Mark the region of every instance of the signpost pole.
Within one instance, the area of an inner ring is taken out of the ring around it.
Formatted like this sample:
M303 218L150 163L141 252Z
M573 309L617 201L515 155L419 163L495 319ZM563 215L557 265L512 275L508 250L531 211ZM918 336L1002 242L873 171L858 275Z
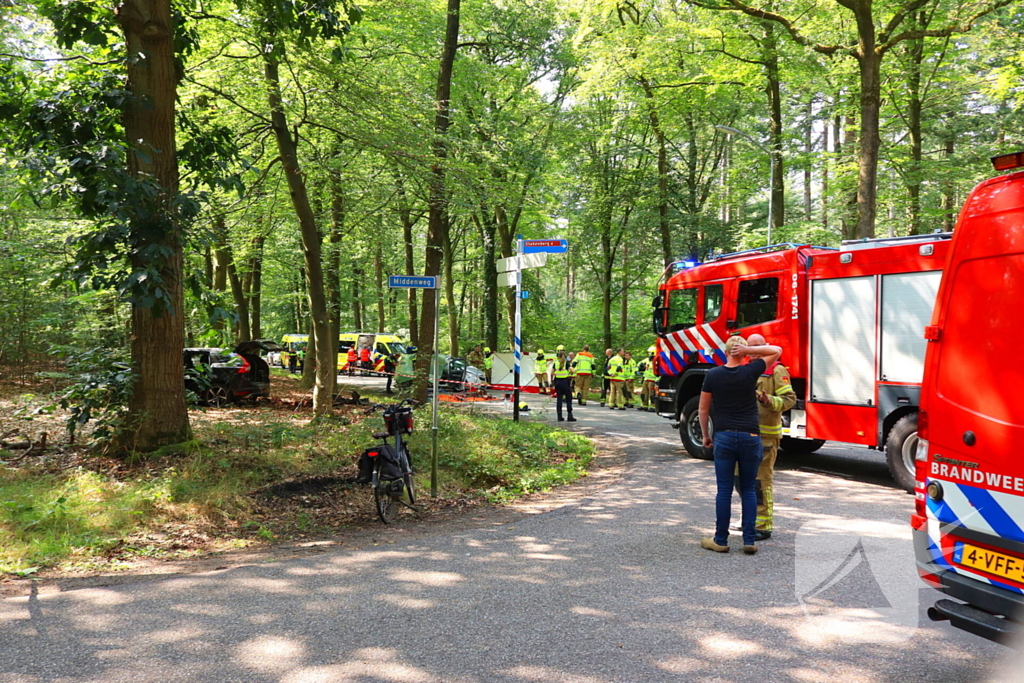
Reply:
M431 496L436 498L438 494L438 456L437 452L438 434L438 396L439 392L438 381L440 356L438 351L440 306L440 287L435 287L435 315L433 341L433 382L432 415L431 456Z
M519 421L521 349L521 310L522 266L522 255L524 248L522 236L518 236L517 245L515 279L515 310L514 333L514 386L513 397L514 401L513 412L513 421Z

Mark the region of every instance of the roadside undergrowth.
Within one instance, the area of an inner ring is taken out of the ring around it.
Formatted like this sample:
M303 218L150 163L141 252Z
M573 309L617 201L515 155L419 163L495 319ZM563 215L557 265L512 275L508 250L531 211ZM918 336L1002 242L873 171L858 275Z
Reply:
M360 408L344 406L323 421L310 425L309 414L261 403L256 406L193 413L195 440L129 461L82 456L72 465L41 462L9 464L10 454L0 451L0 574L26 576L49 569L87 570L128 568L144 557L178 558L269 542L328 537L351 527L377 523L369 487L354 483L358 454L374 443L371 433L384 428L380 416L366 417ZM422 504L421 519L471 505L508 501L522 495L568 483L584 475L595 451L587 438L540 423L513 423L506 418L443 406L439 415L439 498L429 498L430 408L416 410L417 430L410 441Z

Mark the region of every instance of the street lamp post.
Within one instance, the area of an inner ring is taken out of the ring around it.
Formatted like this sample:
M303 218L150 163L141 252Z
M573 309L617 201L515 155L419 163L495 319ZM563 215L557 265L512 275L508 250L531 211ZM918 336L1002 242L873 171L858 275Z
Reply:
M725 132L743 137L753 145L768 155L770 170L770 179L768 213L767 238L767 246L772 245L772 230L774 218L775 164L774 152L767 149L747 133L731 127L722 125L715 125L716 128Z

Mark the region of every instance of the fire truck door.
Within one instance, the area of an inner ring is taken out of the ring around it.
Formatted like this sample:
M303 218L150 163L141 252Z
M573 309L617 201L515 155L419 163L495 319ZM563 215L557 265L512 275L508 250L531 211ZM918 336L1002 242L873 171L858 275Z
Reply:
M877 410L875 404L876 304L877 281L874 276L815 280L811 282L810 361L810 389L807 404L807 436L811 438L874 445L876 440Z

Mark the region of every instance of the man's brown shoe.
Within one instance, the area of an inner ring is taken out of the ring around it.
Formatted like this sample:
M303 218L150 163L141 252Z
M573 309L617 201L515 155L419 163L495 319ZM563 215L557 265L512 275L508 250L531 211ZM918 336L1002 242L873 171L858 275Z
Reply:
M725 553L729 552L729 546L725 545L719 545L714 542L713 538L707 537L701 539L701 548L720 553Z
M758 549L756 545L743 545L743 552L748 555L752 555L757 553Z

